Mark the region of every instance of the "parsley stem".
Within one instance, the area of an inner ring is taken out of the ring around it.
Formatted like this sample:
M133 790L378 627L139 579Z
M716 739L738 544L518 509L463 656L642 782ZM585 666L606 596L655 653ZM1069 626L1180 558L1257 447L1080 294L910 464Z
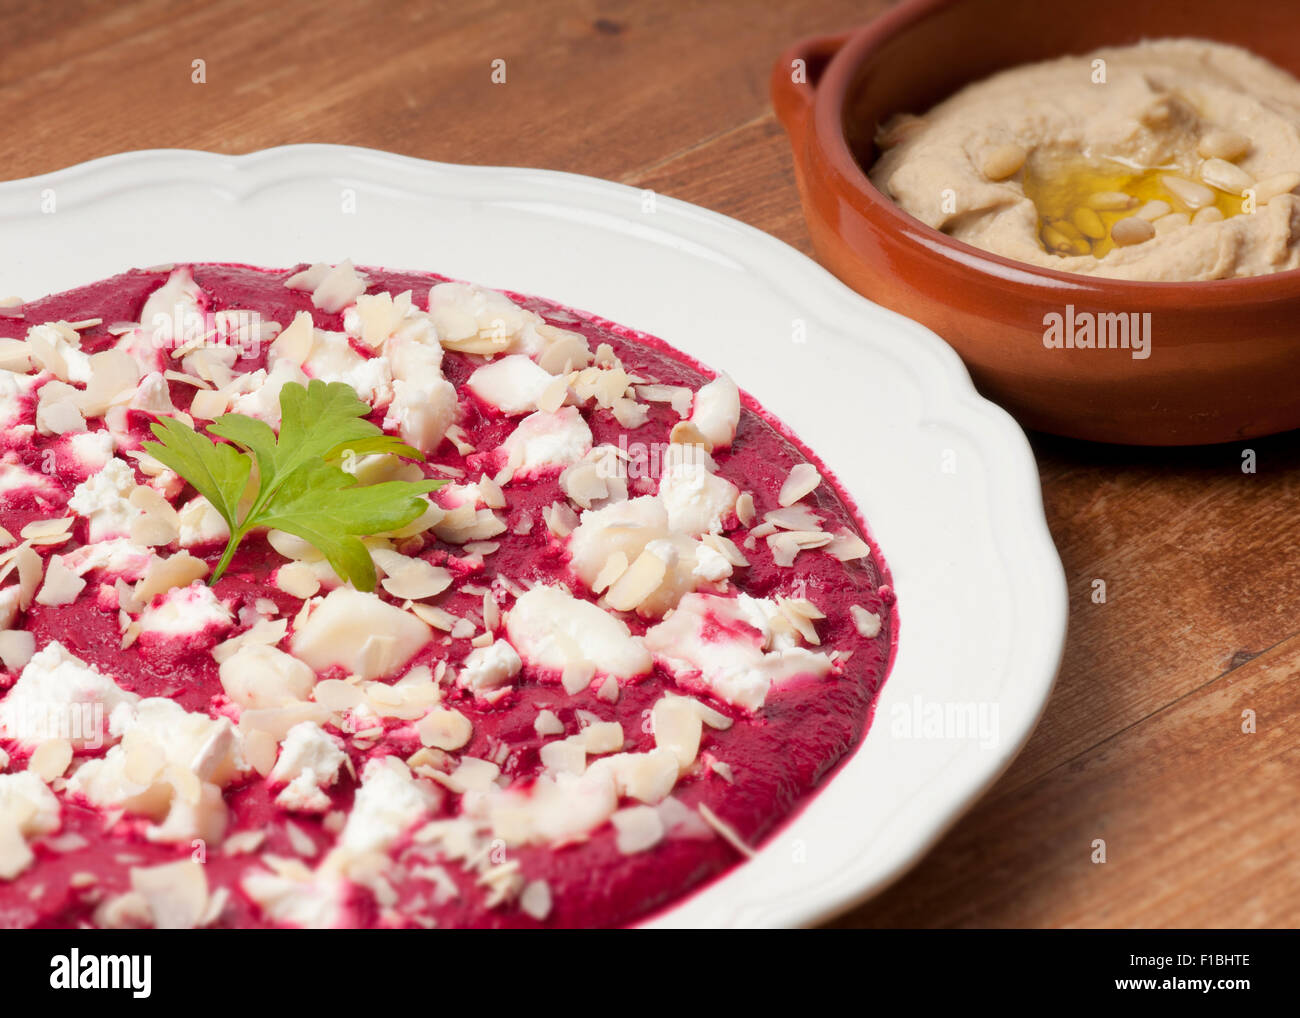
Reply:
M245 535L245 531L241 528L237 531L233 532L219 561L208 581L208 586L213 586L221 577L229 565L237 548Z
M252 527L253 523L264 510L277 490L277 486L271 486L260 492L254 503L244 515L243 520L238 528L232 528L231 536L219 561L208 581L209 586L215 585L229 565L237 548Z

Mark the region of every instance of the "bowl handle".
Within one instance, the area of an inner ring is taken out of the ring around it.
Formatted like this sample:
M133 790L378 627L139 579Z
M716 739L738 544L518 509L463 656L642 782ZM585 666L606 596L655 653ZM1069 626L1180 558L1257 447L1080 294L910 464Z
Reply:
M775 113L796 147L801 145L808 117L812 109L819 80L828 63L850 37L851 31L836 34L819 36L799 41L788 48L780 55L772 71L770 87Z

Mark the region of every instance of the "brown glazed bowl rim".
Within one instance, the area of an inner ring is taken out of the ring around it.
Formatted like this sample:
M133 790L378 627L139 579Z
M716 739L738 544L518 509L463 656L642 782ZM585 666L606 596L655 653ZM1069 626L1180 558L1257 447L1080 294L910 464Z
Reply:
M1217 310L1300 298L1300 269L1225 279L1190 281L1142 281L1073 273L1036 266L981 249L936 230L907 213L872 183L865 169L855 157L847 141L844 122L845 101L856 74L876 50L935 12L958 5L968 0L907 0L871 21L840 36L842 40L813 86L810 141L820 147L828 165L844 188L860 196L868 208L859 208L883 218L897 235L926 250L928 257L942 258L1007 283L1047 289L1058 295L1062 289L1100 300L1111 298L1130 304L1142 302L1153 308L1214 305Z

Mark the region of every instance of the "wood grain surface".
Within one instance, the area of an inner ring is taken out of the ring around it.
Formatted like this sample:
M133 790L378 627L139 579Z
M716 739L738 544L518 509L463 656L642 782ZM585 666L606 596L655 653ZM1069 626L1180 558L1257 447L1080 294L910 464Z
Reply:
M1048 518L1070 580L1071 630L1059 684L1032 742L988 796L902 881L836 921L840 926L1290 926L1300 921L1300 620L1300 559L1296 554L1300 499L1300 439L1294 434L1253 442L1257 470L1244 473L1242 446L1173 451L1114 449L1035 436ZM771 112L766 79L774 57L793 39L863 22L888 5L878 0L764 0L760 2L359 2L123 0L115 3L0 1L6 53L0 64L0 105L8 138L1 177L18 178L123 150L177 146L235 153L305 140L354 144L439 160L554 168L605 177L684 199L744 220L808 252L785 139ZM490 81L494 60L506 61L506 83ZM1092 601L1094 579L1106 581L1106 603ZM1092 862L1096 838L1106 841L1107 862ZM205 83L193 82L195 60L203 61ZM1242 732L1245 711L1253 712L1255 732Z

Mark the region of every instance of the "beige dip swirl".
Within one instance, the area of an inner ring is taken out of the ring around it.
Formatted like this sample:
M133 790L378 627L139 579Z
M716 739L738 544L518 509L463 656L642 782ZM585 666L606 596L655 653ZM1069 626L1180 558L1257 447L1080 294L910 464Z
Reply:
M1134 280L1208 280L1268 274L1300 266L1300 80L1244 49L1201 40L1171 38L1013 68L968 86L921 116L895 115L877 134L882 154L868 174L875 185L916 219L974 246L1025 263L1063 271Z

